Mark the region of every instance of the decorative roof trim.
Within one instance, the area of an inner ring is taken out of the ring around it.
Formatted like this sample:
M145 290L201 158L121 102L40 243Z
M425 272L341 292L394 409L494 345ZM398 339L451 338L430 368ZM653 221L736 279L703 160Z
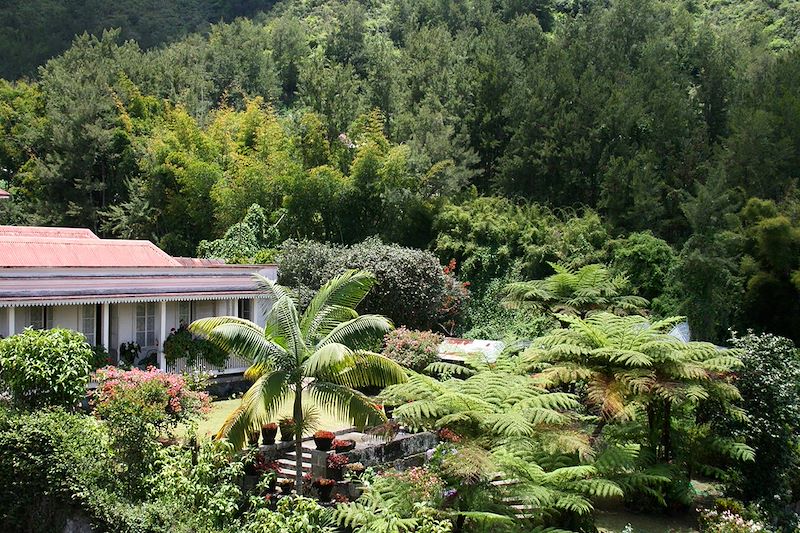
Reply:
M0 308L17 307L74 305L95 304L102 304L107 303L112 304L154 302L204 301L211 300L232 300L244 298L263 299L270 299L269 296L256 292L246 292L234 293L229 292L225 293L186 294L136 295L122 295L114 297L103 296L67 298L63 297L45 298L29 298L13 300L0 300Z

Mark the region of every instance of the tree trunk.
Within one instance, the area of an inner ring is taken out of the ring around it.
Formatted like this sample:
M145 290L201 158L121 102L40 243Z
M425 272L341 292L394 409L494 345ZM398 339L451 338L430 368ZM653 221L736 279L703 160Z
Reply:
M295 442L296 464L296 472L295 487L298 495L302 495L303 474L302 467L303 458L302 457L302 425L303 421L302 402L302 382L295 383L295 396L293 410L293 417L295 424Z
M665 462L669 461L671 457L671 404L669 400L664 400L662 427L661 442Z

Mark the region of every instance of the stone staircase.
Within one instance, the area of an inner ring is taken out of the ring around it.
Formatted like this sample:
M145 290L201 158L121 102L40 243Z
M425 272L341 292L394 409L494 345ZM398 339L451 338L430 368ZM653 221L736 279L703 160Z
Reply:
M289 479L294 480L296 475L296 454L294 449L283 454L277 459L278 467L278 482L284 479ZM312 468L311 462L311 455L310 450L303 448L302 455L302 471L303 475L310 473Z

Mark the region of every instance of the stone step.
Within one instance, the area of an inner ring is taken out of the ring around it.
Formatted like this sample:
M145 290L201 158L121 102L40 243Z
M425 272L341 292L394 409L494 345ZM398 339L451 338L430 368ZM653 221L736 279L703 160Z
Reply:
M277 460L278 465L282 467L292 469L296 468L296 461L292 458L293 459L287 458L281 458ZM310 462L303 461L301 464L304 471L310 470L312 466Z
M281 477L285 477L287 478L294 479L295 475L295 470L291 469L278 468L277 475L278 479L281 479Z
M296 457L296 453L292 451L282 455L284 457L290 458L294 459ZM308 453L304 452L300 455L305 459L311 459L311 453Z

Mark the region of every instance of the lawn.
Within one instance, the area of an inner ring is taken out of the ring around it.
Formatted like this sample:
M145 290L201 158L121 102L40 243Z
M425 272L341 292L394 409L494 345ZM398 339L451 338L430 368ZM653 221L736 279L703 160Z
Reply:
M202 439L207 439L217 432L227 417L240 403L240 399L213 401L211 411L204 420L199 421L197 433ZM319 428L332 431L336 431L348 428L352 426L346 421L341 421L336 418L320 412L319 423ZM276 418L276 423L279 418L287 416L291 416L291 406L287 406ZM188 429L184 427L184 433Z

